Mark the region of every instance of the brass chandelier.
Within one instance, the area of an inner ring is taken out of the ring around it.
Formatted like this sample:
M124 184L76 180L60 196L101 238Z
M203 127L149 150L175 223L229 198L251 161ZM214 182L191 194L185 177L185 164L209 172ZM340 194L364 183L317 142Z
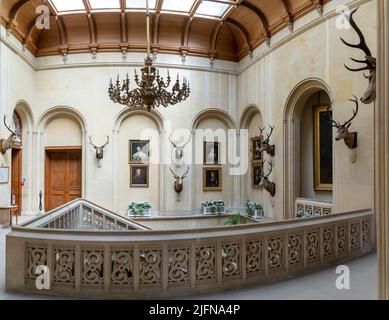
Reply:
M120 82L119 74L115 83L115 84L110 80L108 92L111 100L115 103L117 103L134 108L147 108L148 111L160 106L167 107L184 101L190 96L190 88L189 83L184 76L182 87L180 83L178 75L177 79L170 93L166 89L171 85L171 78L168 70L167 82L161 76L160 78L159 72L153 65L153 60L150 54L150 21L149 0L146 0L147 49L147 55L145 59L145 64L141 71L141 76L140 80L135 69L135 82L138 87L132 90L129 89L130 82L128 74L125 80L122 80L122 85Z

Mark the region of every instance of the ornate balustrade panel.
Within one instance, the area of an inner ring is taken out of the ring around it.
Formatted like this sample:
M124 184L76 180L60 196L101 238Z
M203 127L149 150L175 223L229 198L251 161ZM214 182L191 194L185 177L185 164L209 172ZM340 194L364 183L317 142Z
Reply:
M310 199L298 198L297 198L295 202L295 218L301 218L313 216L325 216L331 214L333 211L333 204L328 202L322 202Z
M126 231L106 232L90 231L72 231L64 232L57 230L19 228L15 227L7 237L7 257L6 266L7 289L11 290L41 294L80 297L114 297L127 298L175 296L224 290L228 288L247 286L278 280L357 257L370 252L374 249L374 216L370 210L345 214L337 214L294 221L275 222L258 225L211 228L207 230L161 231ZM47 266L49 270L50 289L37 290L36 282L40 281L36 272L38 266ZM106 230L102 225L100 220L92 217L89 213L80 221L89 225L96 224Z

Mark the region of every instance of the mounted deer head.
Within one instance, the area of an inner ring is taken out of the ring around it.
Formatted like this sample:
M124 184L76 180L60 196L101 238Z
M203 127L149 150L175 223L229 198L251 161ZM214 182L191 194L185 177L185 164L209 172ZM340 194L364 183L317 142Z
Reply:
M261 146L260 153L264 152L265 151L271 156L273 157L275 154L275 145L270 145L270 139L273 133L274 127L270 126L270 134L266 133L267 137L266 139L261 142ZM263 132L266 128L266 127L262 129L262 128L258 127L261 132L261 136L263 137Z
M171 168L170 169L175 179L174 186L175 191L179 194L180 193L183 191L183 181L186 177L189 172L190 168L189 166L187 169L187 170L184 175L180 177L176 173L175 174Z
M13 130L7 125L6 120L7 116L5 114L3 120L5 126L11 133L11 135L6 139L0 139L1 153L3 154L7 153L5 152L10 149L14 146L19 146L21 143L21 139L20 134L22 133Z
M107 136L107 142L103 145L99 147L94 144L91 136L89 136L89 140L91 145L93 146L96 151L96 157L99 169L101 167L100 162L103 158L104 156L104 148L109 144L110 140L109 141L109 136Z
M265 190L269 192L272 197L274 197L276 193L276 186L274 182L270 182L268 179L268 178L272 172L273 168L273 166L272 162L268 161L266 162L270 164L270 170L268 174L267 175L263 175L262 173L262 178L263 182L262 185Z
M357 8L348 15L344 12L345 17L349 20L350 24L355 31L358 35L360 40L359 44L351 44L347 42L341 37L341 41L347 46L353 48L359 49L363 51L365 55L365 60L361 60L350 58L354 62L362 64L365 64L365 66L358 68L351 68L345 65L346 69L353 72L365 71L365 70L369 71L369 75L364 75L365 78L369 80L369 85L361 100L365 104L369 104L375 101L376 99L376 58L373 57L371 51L368 46L366 42L365 38L362 32L356 23L353 17L356 12L359 8Z
M183 145L179 146L178 146L176 141L175 143L172 139L172 137L173 133L171 133L169 137L169 140L170 142L173 146L175 150L175 158L179 160L183 158L183 151L188 143L191 141L191 136L189 136L189 139Z
M338 131L335 140L338 141L344 140L344 141L346 145L349 149L355 149L357 146L357 133L355 132L349 133L349 129L355 117L357 116L359 107L358 99L355 95L353 99L348 99L351 101L355 103L356 105L356 110L353 110L353 116L347 121L342 124L340 122L336 122L333 118L331 114L331 107L328 108L328 113L333 127L337 128Z

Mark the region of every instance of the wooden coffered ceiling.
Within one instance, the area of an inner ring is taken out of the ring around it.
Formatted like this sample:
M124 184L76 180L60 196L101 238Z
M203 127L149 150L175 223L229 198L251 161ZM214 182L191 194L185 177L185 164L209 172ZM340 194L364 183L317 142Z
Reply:
M216 0L204 1L211 6L215 3L222 3L227 9L219 16L199 14L202 0L185 0L193 3L187 11L176 12L172 10L165 10L164 1L172 2L172 0L152 0L152 7L151 32L152 50L156 52L173 53L206 57L234 61L239 61L251 51L282 29L289 26L297 19L331 0ZM111 0L107 2L118 2L118 8L94 10L91 4L93 0L74 0L83 2L84 9L71 12L62 12L57 10L55 3L62 0L2 0L1 23L14 35L36 56L43 56L83 52L146 51L146 30L145 9L131 7L131 0ZM39 30L35 22L40 13L36 8L41 5L46 5L50 12L50 29ZM179 2L184 0L173 0Z

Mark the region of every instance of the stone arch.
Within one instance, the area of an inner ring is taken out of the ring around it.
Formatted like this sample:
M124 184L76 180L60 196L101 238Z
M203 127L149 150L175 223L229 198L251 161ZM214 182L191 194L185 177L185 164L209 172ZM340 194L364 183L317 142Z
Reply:
M223 110L215 108L209 108L199 112L194 118L192 122L192 131L194 131L197 127L200 122L205 119L210 118L216 119L220 121L225 124L228 129L235 129L236 127L235 123L230 114Z
M113 128L115 132L119 130L123 122L127 117L138 114L139 115L143 115L148 117L152 119L156 124L160 132L163 132L165 129L165 121L163 117L159 112L155 110L147 111L141 108L126 108L119 112L114 121Z
M49 122L57 117L66 116L76 120L80 126L81 132L82 163L82 198L88 198L88 193L86 179L88 173L86 164L88 160L88 152L86 152L87 139L87 123L83 115L73 107L61 105L62 106L56 106L49 109L42 114L36 124L36 148L38 153L36 155L37 162L36 169L38 180L35 186L34 197L38 198L39 192L44 190L45 186L45 148L43 138L44 131ZM35 210L39 212L37 201L33 202L36 207ZM41 203L45 203L44 198Z
M254 115L258 113L262 116L263 114L263 110L258 106L254 104L250 104L244 109L241 116L240 117L238 129L245 129L248 127L249 123Z
M294 217L294 207L300 184L300 152L298 148L296 148L300 140L300 120L305 105L312 95L320 91L325 91L332 102L333 100L333 95L330 88L326 82L318 78L309 78L302 81L295 86L289 95L286 102L283 113L283 168L283 183L284 211L283 213L284 219L290 219Z

